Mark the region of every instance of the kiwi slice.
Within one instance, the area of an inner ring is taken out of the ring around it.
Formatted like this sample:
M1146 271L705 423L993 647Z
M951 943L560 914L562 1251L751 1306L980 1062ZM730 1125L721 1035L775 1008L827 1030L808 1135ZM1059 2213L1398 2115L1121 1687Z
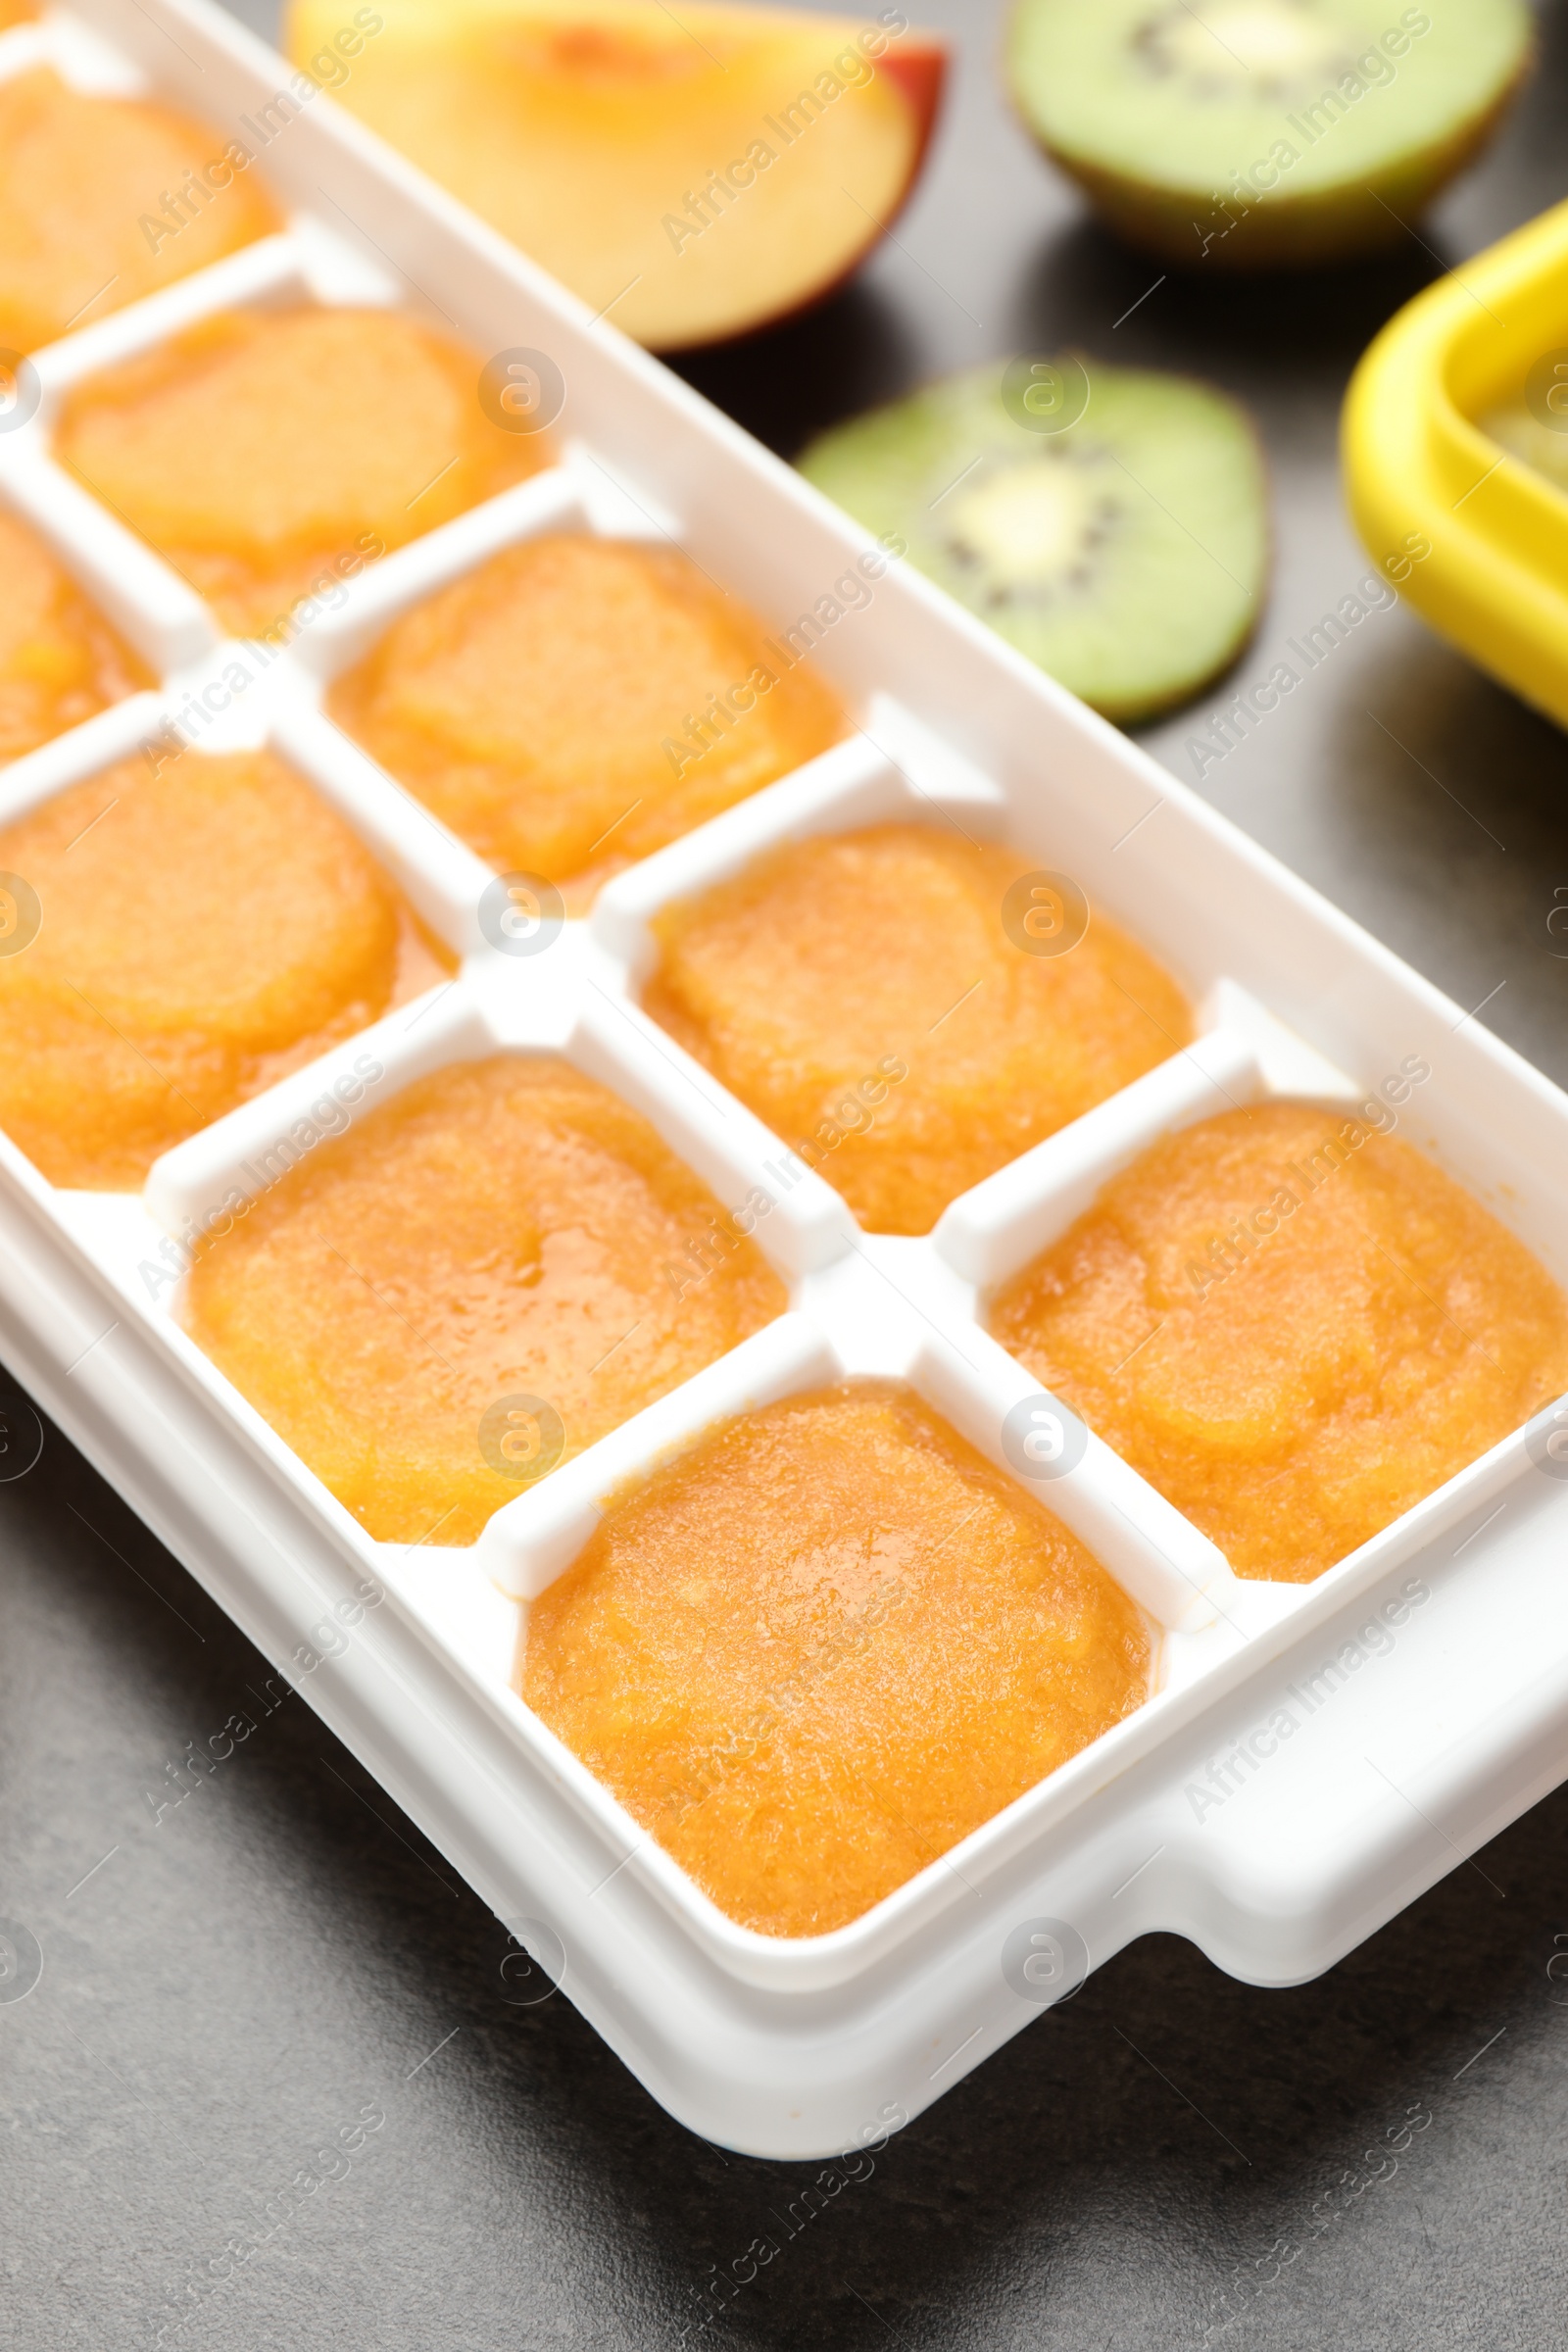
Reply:
M1192 697L1237 657L1259 616L1267 561L1266 488L1258 445L1246 414L1216 389L1179 376L1103 367L1073 355L965 372L826 432L798 461L805 475L876 534L903 537L908 560L1053 676L1111 719L1148 718Z
M1400 241L1406 221L1485 142L1530 61L1533 17L1524 0L1433 0L1430 7L1365 0L1018 0L1008 40L1011 84L1026 122L1053 158L1082 184L1113 227L1164 257L1198 266L1251 269L1312 264Z

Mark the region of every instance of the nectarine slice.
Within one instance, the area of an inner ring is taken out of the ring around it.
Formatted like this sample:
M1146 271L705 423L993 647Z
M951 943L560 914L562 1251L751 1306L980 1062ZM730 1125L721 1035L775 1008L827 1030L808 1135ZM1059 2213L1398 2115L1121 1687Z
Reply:
M653 348L675 349L728 336L789 314L837 285L878 239L913 183L933 122L945 65L945 51L893 7L863 21L692 3L672 13L654 0L381 0L386 26L356 55L340 100L615 323ZM306 63L329 47L341 16L340 0L292 0L286 24L290 56Z

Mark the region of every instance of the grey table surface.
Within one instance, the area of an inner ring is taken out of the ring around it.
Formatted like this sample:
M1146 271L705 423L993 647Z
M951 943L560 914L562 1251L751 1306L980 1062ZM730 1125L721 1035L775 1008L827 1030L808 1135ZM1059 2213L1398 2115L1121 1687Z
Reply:
M177 2342L183 2350L673 2347L702 2331L707 2278L768 2230L781 2252L708 2328L709 2340L762 2347L1201 2347L1510 2352L1568 2345L1568 1986L1547 1971L1568 1944L1568 1790L1547 1799L1326 1977L1292 1991L1249 1989L1173 1937L1136 1943L893 2140L865 2177L791 2239L772 2222L810 2172L718 2153L667 2120L564 2000L510 2005L501 1928L296 1695L264 1709L266 1664L53 1430L35 1469L0 1492L0 1911L37 1937L43 1973L23 2000L0 1980L0 2343L34 2352ZM1252 406L1272 463L1278 560L1246 681L1366 569L1338 488L1336 419L1348 369L1374 331L1419 285L1568 190L1568 8L1545 11L1542 72L1493 153L1385 263L1269 283L1171 273L1108 241L1015 127L998 88L995 0L933 0L919 13L955 37L956 77L928 175L892 242L831 306L767 337L682 363L687 377L788 457L815 427L952 366L1057 345L1210 374ZM1545 920L1568 874L1568 742L1399 610L1375 615L1200 787L1227 813L1438 983L1558 1081L1568 1081L1568 964ZM260 1728L194 1795L157 1817L171 1765L243 1708ZM1152 753L1188 781L1200 708L1147 732ZM318 2148L363 2130L342 2177L310 2190ZM293 2183L294 2217L247 2261L268 2200ZM1396 2171L1364 2154L1404 2119L1410 2132Z

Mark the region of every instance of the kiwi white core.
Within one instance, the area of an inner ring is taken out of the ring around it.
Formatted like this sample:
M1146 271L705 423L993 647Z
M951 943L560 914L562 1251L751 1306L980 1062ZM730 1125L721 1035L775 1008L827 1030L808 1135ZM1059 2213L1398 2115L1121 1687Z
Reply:
M1113 514L1113 505L1079 466L1032 458L996 467L955 495L946 522L947 536L957 559L983 568L1009 584L992 592L990 602L1005 601L1010 593L1049 591L1072 579Z
M1148 69L1182 77L1198 95L1243 93L1253 97L1266 91L1316 83L1341 72L1349 61L1342 30L1288 0L1237 0L1227 7L1222 1L1199 14L1180 6L1156 11L1132 33L1130 45Z

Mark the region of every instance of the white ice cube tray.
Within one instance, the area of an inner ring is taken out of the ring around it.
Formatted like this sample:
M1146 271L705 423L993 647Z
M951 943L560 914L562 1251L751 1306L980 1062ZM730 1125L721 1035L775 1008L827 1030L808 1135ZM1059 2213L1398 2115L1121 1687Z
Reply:
M607 1492L719 1417L850 1374L903 1378L1004 1468L1003 1421L1039 1391L981 1326L985 1298L1079 1215L1103 1180L1163 1132L1267 1094L1397 1098L1399 1125L1568 1280L1568 1099L957 607L896 563L835 619L820 605L866 548L863 536L813 491L320 96L304 105L261 160L287 229L37 354L38 413L0 439L0 497L40 531L162 679L0 774L0 823L128 755L183 713L201 752L271 744L345 815L463 961L459 975L165 1155L140 1198L57 1192L0 1136L0 1353L93 1461L449 1857L660 2100L701 2133L777 2159L831 2153L912 2116L1123 1943L1154 1928L1184 1933L1239 1977L1287 1984L1324 1969L1562 1777L1568 1706L1568 1494L1543 1415L1308 1588L1238 1581L1212 1544L1099 1442L1040 1492L1147 1611L1156 1636L1155 1695L1139 1711L857 1922L818 1939L769 1939L729 1923L520 1702L512 1685L525 1605L579 1550ZM730 1210L751 1202L758 1242L791 1289L786 1315L499 1512L471 1549L375 1544L187 1340L172 1314L181 1235L320 1134L442 1063L499 1051L562 1054L641 1110ZM1200 1006L1199 1041L950 1206L928 1241L865 1236L839 1197L638 1009L654 912L783 840L912 815L1012 843L1061 871L1167 963ZM858 722L845 743L619 877L541 954L499 954L477 920L493 873L321 714L322 688L408 607L509 543L565 527L673 543L780 630L818 609L817 661ZM65 386L220 309L299 301L394 304L479 351L544 350L565 378L554 467L375 564L273 660L229 644L187 584L50 460L50 423ZM88 0L0 38L0 74L45 59L80 87L160 94L221 134L294 82L283 62L204 0Z

